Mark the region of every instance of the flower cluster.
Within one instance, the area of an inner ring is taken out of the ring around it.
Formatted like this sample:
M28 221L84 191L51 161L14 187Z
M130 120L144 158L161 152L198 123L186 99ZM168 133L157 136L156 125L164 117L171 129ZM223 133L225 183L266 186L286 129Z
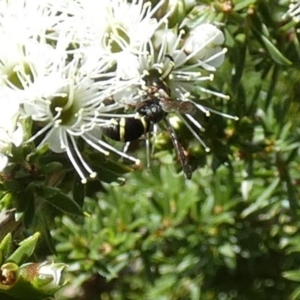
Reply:
M190 102L204 113L209 114L209 110L196 103L193 97L193 90L211 93L225 98L224 95L207 90L201 83L213 79L212 73L222 64L226 50L222 45L225 35L213 24L200 24L185 31L189 11L196 1L171 1L166 6L166 1L160 0L154 5L150 2L139 0L48 0L32 1L21 0L17 1L2 1L0 5L0 38L2 46L0 50L0 74L2 114L0 124L0 166L2 170L6 164L12 144L21 145L23 136L22 125L29 118L37 128L30 138L23 139L23 143L39 139L38 148L48 144L51 151L58 153L65 152L79 175L83 181L96 175L83 158L78 145L78 140L82 139L86 144L107 155L112 151L135 162L139 161L117 150L102 139L103 129L109 126L112 118L133 117L133 114L126 113L126 108L136 106L145 101L149 86L145 78L154 72L159 80L166 82L172 98ZM200 124L190 113L186 116L196 127L201 128ZM202 143L196 132L190 127L195 136ZM121 110L125 113L115 113Z

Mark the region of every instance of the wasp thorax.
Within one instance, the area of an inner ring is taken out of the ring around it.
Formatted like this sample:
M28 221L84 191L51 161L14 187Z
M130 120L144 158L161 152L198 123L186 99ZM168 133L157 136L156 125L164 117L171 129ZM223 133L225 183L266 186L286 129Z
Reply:
M162 79L160 77L161 74L160 73L157 69L151 69L143 78L143 79L145 82L145 86L147 87L147 91L149 95L155 95L159 90L163 90L165 93L169 94L170 92L166 82Z

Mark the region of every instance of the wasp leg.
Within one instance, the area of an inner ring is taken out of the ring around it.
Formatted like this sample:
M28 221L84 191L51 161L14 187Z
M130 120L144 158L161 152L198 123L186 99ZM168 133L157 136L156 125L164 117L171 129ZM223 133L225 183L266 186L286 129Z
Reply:
M174 147L176 151L178 157L180 161L184 174L186 179L191 179L192 175L192 172L191 167L188 162L187 156L185 155L183 147L179 144L178 139L176 133L167 118L164 118L163 120L167 129L169 133Z

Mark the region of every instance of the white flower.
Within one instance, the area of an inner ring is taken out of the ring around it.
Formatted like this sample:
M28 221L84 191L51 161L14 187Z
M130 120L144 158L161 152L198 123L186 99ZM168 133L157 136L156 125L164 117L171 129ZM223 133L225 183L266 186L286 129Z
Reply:
M72 6L71 12L73 19L70 25L74 34L74 42L79 44L79 47L95 47L109 65L116 65L116 73L119 78L130 79L138 74L137 68L137 55L139 55L143 45L148 42L158 28L167 17L167 16L158 21L154 16L158 10L166 1L160 0L156 6L152 7L150 2L146 2L142 0L135 0L130 3L126 0L118 0L112 1L106 0L102 1L94 0L79 0L76 9ZM69 8L61 8L66 12Z
M155 71L161 80L165 80L171 91L171 96L183 100L189 98L191 93L195 88L201 91L226 98L223 94L210 91L200 85L202 81L211 81L214 77L204 69L215 70L215 67L209 66L207 61L214 60L218 57L223 57L226 49L220 47L212 48L212 39L204 38L200 44L194 43L193 53L187 54L182 46L183 42L184 31L169 30L166 25L164 29L157 32L152 40L144 46L144 49L139 56L139 84L142 85L143 80L148 73ZM131 98L127 95L122 99L118 99L129 104L142 101L144 95L137 86L137 90L131 92ZM221 41L223 36L219 36L219 30L217 30L218 36L213 35L214 40L217 36L217 43ZM197 56L201 53L206 55L203 61ZM213 48L213 59L207 55L212 53ZM217 48L219 52L215 53ZM201 74L203 70L204 75Z
M36 291L45 295L52 295L65 285L66 281L64 277L64 270L68 265L61 263L57 263L43 262L41 263L29 263L23 264L20 268L20 279L23 280L23 285L30 283L31 288L34 288Z
M12 91L7 89L2 89L0 95L0 104L1 108L0 113L0 172L4 169L8 162L8 157L10 154L12 144L18 147L21 143L23 138L23 129L21 125L17 121L20 111L18 99L16 94Z
M213 78L212 74L207 74L207 70L211 71L215 71L215 66L209 64L212 63L219 65L223 59L226 50L219 45L224 41L224 37L220 30L210 24L202 25L192 33L188 42L183 39L184 31L170 30L166 24L164 29L157 31L152 40L144 46L144 49L139 56L139 85L128 87L125 92L115 95L115 99L121 103L130 104L134 105L145 100L149 88L155 80L163 80L170 91L167 96L179 100L192 102L194 106L207 115L209 115L211 111L236 120L236 117L220 113L199 104L193 100L193 92L200 92L218 96L227 99L229 98L224 94L209 90L201 84L204 81L211 81ZM193 123L199 130L203 130L201 124L189 113L184 112L189 121ZM195 131L182 117L182 120L197 139L203 145L209 150ZM195 39L201 31L204 36L199 43ZM186 48L181 47L186 44ZM187 54L187 50L192 51Z
M36 79L30 87L25 91L24 108L24 115L44 126L29 140L34 140L37 136L45 135L39 146L40 147L47 143L53 152L59 153L66 152L68 157L84 183L86 182L86 173L93 178L97 175L87 164L83 158L77 145L77 139L81 138L89 145L98 151L108 155L108 150L112 150L119 154L136 162L137 160L125 154L121 153L102 141L100 128L105 125L109 124L111 117L115 116L111 111L124 106L119 103L113 103L106 105L105 101L113 92L114 85L109 78L98 82L93 80L86 75L87 70L83 65L81 68L81 56L74 57L71 62L61 66L56 72ZM105 88L106 85L111 88Z
M125 116L113 112L118 109L125 109L131 105L136 105L145 100L154 79L164 81L170 90L167 96L183 101L188 101L204 113L209 114L209 109L193 101L193 93L199 91L226 98L223 94L207 90L201 82L213 79L211 72L222 64L226 50L222 45L225 37L218 28L210 24L199 25L186 35L183 30L179 31L176 25L171 31L168 27L168 18L175 14L174 2L170 2L170 8L163 17L157 18L158 12L162 12L165 4L165 0L158 0L156 6L151 6L153 1L135 0L46 0L36 1L17 0L0 2L0 44L5 46L0 48L0 88L8 91L9 99L15 96L15 108L12 103L8 115L12 116L0 121L0 136L3 140L3 146L0 150L3 156L0 168L7 163L7 155L12 144L19 145L23 131L16 121L20 112L19 102L22 108L21 116L31 118L39 130L28 141L32 141L39 137L43 137L37 148L47 144L52 151L58 153L65 152L82 180L86 182L87 175L95 177L95 173L87 164L78 147L79 138L96 150L106 155L112 151L137 163L137 160L117 150L101 140L102 127L110 124L111 118ZM187 113L187 118L201 130L201 126L194 117ZM200 142L204 143L187 122L188 127ZM177 3L192 5L194 1L189 0ZM0 100L7 96L1 91ZM125 117L134 116L129 114Z
M215 67L208 64L212 62L219 64L223 59L226 49L219 46L214 47L215 44L218 44L224 40L223 34L216 28L212 25L206 26L202 26L200 31L204 34L205 28L207 28L207 35L202 39L202 43L196 43L194 34L189 43L189 49L193 49L191 53L186 53L185 48L181 48L185 41L183 37L185 33L182 29L179 33L176 29L170 30L166 24L164 29L157 31L154 37L149 43L145 45L141 55L139 55L139 70L140 82L147 73L152 70L156 70L158 76L167 82L168 87L171 91L171 96L183 100L189 98L192 91L196 89L202 92L213 94L221 97L228 98L222 94L210 91L200 84L204 81L211 81L213 78L212 74L208 74L207 70L212 71L216 71ZM121 99L127 103L143 101L143 95L139 92L133 93L131 98Z
M45 262L41 264L40 264L38 268L38 276L39 280L44 280L46 284L40 288L44 292L49 292L56 291L62 287L64 285L65 281L63 276L63 272L66 267L66 264L60 263L52 263Z
M30 1L26 0L20 0L14 1L0 1L0 35L3 34L20 42L24 42L29 38L37 39L39 37L44 35L46 31L51 29L55 24L61 22L64 16L55 10L49 8L49 0Z
M9 36L4 35L0 35L0 44L5 45L5 47L0 47L0 86L7 86L14 90L24 91L36 78L51 72L51 67L60 63L66 54L55 50L53 47L45 43L42 43L32 39L28 39L22 43Z
M137 163L139 161L132 157L118 151L111 146L101 141L101 131L100 127L108 123L111 116L110 111L124 106L120 103L104 104L104 100L130 83L118 85L115 71L107 71L109 65L101 57L101 52L90 57L89 55L95 47L84 48L84 47L68 49L75 34L65 26L70 25L67 21L57 25L53 34L50 34L51 42L47 41L46 37L41 34L38 39L31 37L29 32L27 38L12 37L0 32L0 43L6 47L0 47L0 87L12 92L15 98L19 100L23 107L22 117L28 117L37 122L41 129L28 140L33 141L37 136L43 136L43 140L39 143L39 148L48 143L50 149L57 153L66 152L71 162L84 183L88 173L91 178L96 175L84 160L76 144L79 137L85 140L85 142L99 151L108 155L108 149ZM4 167L7 163L6 146L15 141L16 135L20 132L21 127L15 132L4 127L7 136L1 133L4 145L0 167ZM97 75L97 80L90 79L93 73ZM60 6L54 5L51 10L55 11ZM20 1L23 6L26 2Z
M202 62L202 67L208 70L214 71L218 67L223 63L225 55L225 51L221 46L224 42L225 39L223 34L218 28L211 24L201 24L195 28L190 32L188 38L184 41L183 49L189 57L185 59L191 59L191 61Z

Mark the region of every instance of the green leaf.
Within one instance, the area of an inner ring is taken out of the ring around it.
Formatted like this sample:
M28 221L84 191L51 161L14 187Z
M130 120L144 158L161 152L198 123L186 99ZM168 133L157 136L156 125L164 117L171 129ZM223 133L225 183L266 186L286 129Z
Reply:
M273 192L274 192L280 181L280 178L276 177L273 181L264 191L257 199L255 203L253 203L241 213L241 217L245 218L246 217L257 210L269 205L270 203L270 201L269 200Z
M20 300L18 299L17 299L8 295L1 293L1 290L0 292L0 296L1 294L0 299L3 300Z
M48 219L48 216L46 216L43 214L39 214L37 218L38 218L39 229L41 233L43 240L44 241L45 241L50 251L55 254L56 252L55 246L50 233L50 227Z
M108 159L108 158L102 155L100 155L96 153L93 153L89 156L90 160L90 164L93 169L93 170L97 172L97 178L98 178L102 181L109 183L114 182L119 182L120 184L124 183L124 179L119 176L121 175L130 172L132 172L132 168L126 165L121 162L118 162L112 159Z
M1 262L0 260L0 265L5 261L9 254L11 250L12 242L12 237L11 233L8 233L2 240L0 244L0 251L2 255Z
M34 197L29 197L27 200L28 203L26 211L25 210L23 218L24 226L27 228L31 228L29 227L33 225L36 210L35 209L35 201Z
M242 0L244 1L239 0L235 0L234 2L233 0L234 6L234 11L238 11L243 9L246 8L247 8L251 5L255 4L258 1L256 0Z
M60 210L63 212L81 216L83 215L81 208L79 206L74 200L63 193L62 193L60 189L46 186L38 186L37 188L36 186L36 191L37 195L43 198L47 203Z
M261 38L267 50L273 59L273 60L279 64L288 66L292 64L292 62L285 57L275 46L276 45L272 44L270 40L263 35L260 35Z
M228 257L233 258L235 257L235 253L233 249L233 246L231 244L227 243L219 247L219 253L223 255L224 256Z
M72 193L74 201L80 206L78 207L82 207L83 204L86 191L86 185L82 184L80 179L79 176L74 176L74 180L73 184Z
M35 213L35 198L34 183L30 183L27 187L22 193L18 193L16 196L17 200L17 213L23 215L23 220L25 228L29 228L33 221Z
M299 300L300 298L300 287L296 288L293 292L290 297L291 300Z
M290 280L300 282L300 270L293 270L289 271L283 272L282 276L287 279Z
M13 262L17 264L18 265L20 265L26 262L27 260L32 254L37 244L40 235L39 231L31 236L21 242L20 242L19 246L14 253L10 255L7 259L8 262Z
M58 162L50 162L50 163L43 165L42 164L41 171L44 174L49 174L62 169L63 166L62 163Z

